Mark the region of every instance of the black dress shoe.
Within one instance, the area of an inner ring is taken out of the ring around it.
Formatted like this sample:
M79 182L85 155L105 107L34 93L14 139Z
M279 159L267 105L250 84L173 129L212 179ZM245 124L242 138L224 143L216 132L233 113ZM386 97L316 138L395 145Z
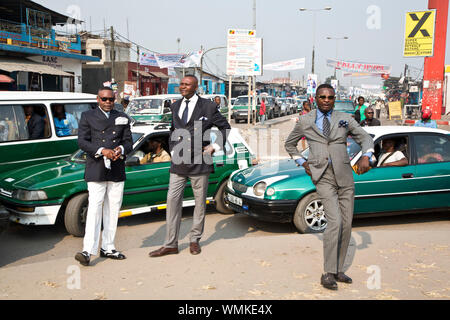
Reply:
M340 272L335 275L335 277L336 281L345 283L350 284L352 283L352 279L346 275L342 272Z
M338 288L338 286L334 276L334 274L330 273L325 273L327 274L323 274L321 278L321 285L326 288L332 290L337 290Z
M81 263L79 264L85 265L83 266L88 266L90 262L90 256L88 252L84 251L83 252L79 252L75 255L75 259Z
M119 252L120 251L113 250L110 252L108 252L103 249L101 249L100 252L100 256L102 257L109 258L117 260L121 260L126 259L126 256Z

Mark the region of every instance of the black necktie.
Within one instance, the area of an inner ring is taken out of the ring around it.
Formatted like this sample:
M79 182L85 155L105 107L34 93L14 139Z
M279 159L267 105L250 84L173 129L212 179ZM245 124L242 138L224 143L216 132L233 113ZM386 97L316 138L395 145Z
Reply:
M188 111L189 113L188 105L190 101L191 100L185 100L186 105L182 115L182 119L185 124L187 124L188 120Z
M329 137L330 133L330 123L328 119L327 114L324 115L323 124L323 134L327 137Z

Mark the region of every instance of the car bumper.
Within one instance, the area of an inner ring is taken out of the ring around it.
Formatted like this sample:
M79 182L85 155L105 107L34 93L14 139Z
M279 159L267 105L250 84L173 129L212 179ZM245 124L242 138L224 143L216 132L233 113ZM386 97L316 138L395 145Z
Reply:
M297 206L298 202L297 200L275 200L255 199L236 194L227 188L225 192L225 201L227 204L233 211L241 213L263 221L286 223L292 222L293 216ZM241 199L242 199L242 206L236 204L229 201L228 193Z
M233 116L234 119L237 120L247 120L248 118L248 113L241 113L243 114L239 113L234 113ZM252 115L250 115L250 118L252 118Z
M27 225L54 225L59 212L62 205L52 205L35 207L31 206L21 206L20 204L4 203L5 207L9 214L9 220L20 224Z
M9 219L10 215L6 208L0 205L0 234L5 231L8 227L9 223Z

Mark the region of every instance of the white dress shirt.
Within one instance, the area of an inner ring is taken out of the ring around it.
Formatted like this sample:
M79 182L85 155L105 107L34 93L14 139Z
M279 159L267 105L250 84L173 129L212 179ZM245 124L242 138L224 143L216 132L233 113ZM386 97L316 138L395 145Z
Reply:
M189 100L188 107L189 107L188 112L188 116L187 121L189 122L196 105L198 100L198 95L196 94L189 99L183 98L178 115L181 120L182 118L182 116L186 107L186 100Z

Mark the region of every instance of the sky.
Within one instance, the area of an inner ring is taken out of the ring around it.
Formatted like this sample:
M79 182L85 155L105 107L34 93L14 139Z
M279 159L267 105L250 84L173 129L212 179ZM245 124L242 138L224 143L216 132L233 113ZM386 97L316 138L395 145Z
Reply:
M392 76L400 76L406 64L410 66L414 77L419 76L423 66L424 58L403 58L403 50L404 24L406 12L427 10L429 0L276 0L256 0L256 35L263 38L264 46L263 50L264 64L305 57L306 61L305 69L292 71L290 75L291 79L301 79L311 72L311 60L313 41L313 34L315 34L315 69L320 81L333 74L334 70L326 65L326 58L336 58L337 40L327 40L326 37L348 37L349 40L338 40L338 58L344 60L392 65ZM58 12L72 16L76 14L85 22L83 26L85 30L100 31L112 25L118 33L151 50L161 53L176 53L178 49L177 39L180 39L181 53L199 50L201 46L205 49L226 46L227 28L253 29L253 0L166 0L162 1L148 0L129 0L125 1L111 0L34 0L38 3ZM226 49L212 51L206 55L206 67L211 71L225 73ZM358 79L345 77L338 71L337 77L343 85L380 84L382 79L374 78ZM263 76L257 79L268 80L277 77L288 77L288 72L265 71ZM299 8L319 9L331 6L329 11L316 11L315 33L313 25L313 11L300 12ZM450 64L450 33L447 27L446 64Z

